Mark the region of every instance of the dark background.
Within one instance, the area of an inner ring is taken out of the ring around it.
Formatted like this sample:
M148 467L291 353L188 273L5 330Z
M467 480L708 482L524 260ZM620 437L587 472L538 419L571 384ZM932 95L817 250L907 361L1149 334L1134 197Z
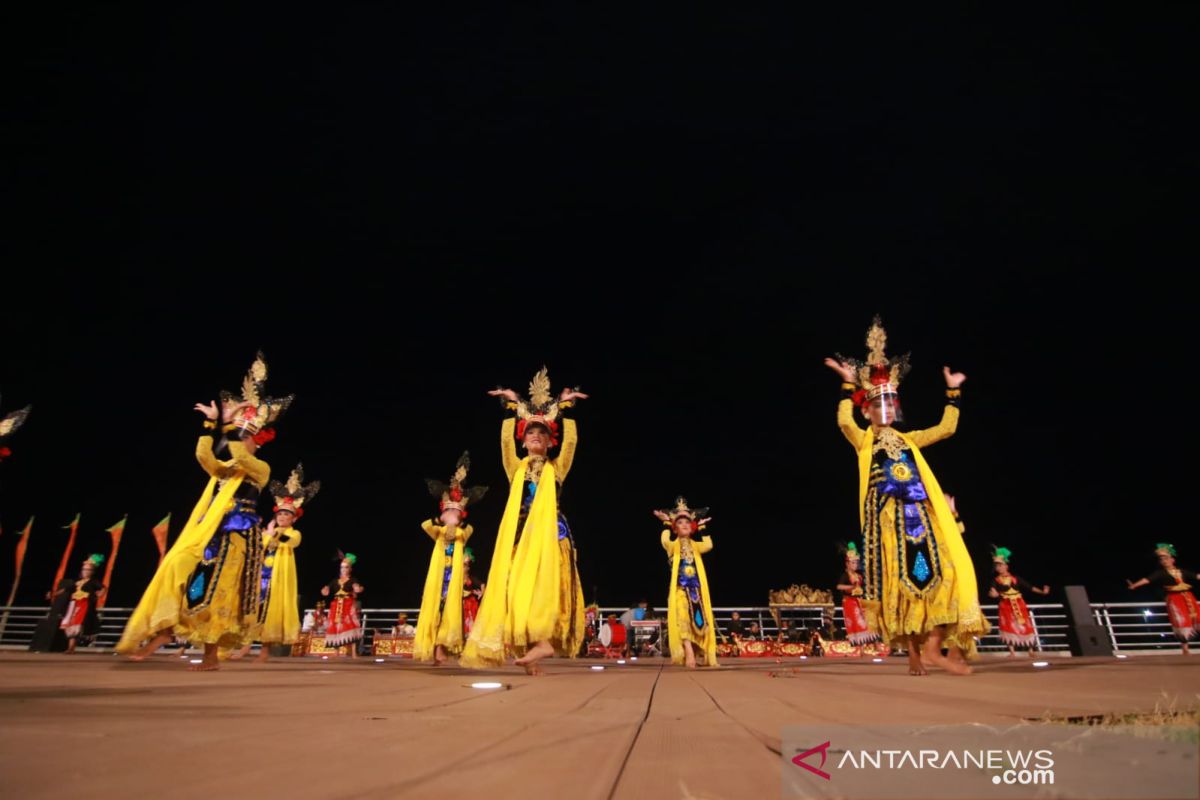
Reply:
M1014 571L1037 584L1085 583L1096 600L1128 599L1123 581L1153 570L1155 541L1175 541L1185 565L1200 566L1193 527L1181 527L1190 404L1174 399L1189 382L1194 314L1185 286L1195 258L1194 18L1181 7L1084 18L1042 10L1027 18L736 15L651 17L642 9L424 19L408 11L345 9L335 15L144 12L112 7L7 22L18 87L4 108L7 194L0 371L4 410L35 404L0 471L0 591L9 589L16 533L36 513L19 602L36 602L49 587L72 515L83 512L73 571L88 552L109 552L105 527L130 514L109 604L134 604L156 563L150 527L170 510L173 539L206 480L192 456L199 417L191 406L237 384L259 346L271 362L270 390L299 397L263 456L281 479L299 459L325 487L302 522L298 561L305 602L334 574L337 547L357 553L367 606L417 606L431 545L417 524L436 509L421 479L447 477L463 448L475 456L470 480L494 487L472 516L484 577L506 489L497 446L501 407L483 392L501 383L521 391L544 362L556 387L578 385L593 396L577 408L582 443L564 494L588 599L619 606L645 594L661 606L669 576L651 511L681 494L712 509L715 550L706 562L716 605L765 603L768 590L800 581L829 588L842 565L834 544L857 533L855 458L834 424L839 381L820 361L835 351L860 357L872 314L883 314L894 354L912 350L914 368L901 391L911 428L939 420L945 363L968 374L959 435L925 451L944 488L957 496L981 582L990 571L989 542L1012 548Z

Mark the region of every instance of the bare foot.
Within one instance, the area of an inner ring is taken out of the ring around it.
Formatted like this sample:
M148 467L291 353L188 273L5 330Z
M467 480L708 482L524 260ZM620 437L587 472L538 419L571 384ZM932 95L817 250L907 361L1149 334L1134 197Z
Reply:
M960 675L968 675L972 673L972 668L964 662L958 662L943 656L939 648L935 650L928 650L922 655L922 660L937 668L943 669L953 674Z
M219 659L216 652L210 654L206 652L200 664L189 664L188 671L217 671L219 668Z
M267 646L263 646L260 650L258 656L254 659L254 663L259 663L259 664L268 662L270 658L269 648Z
M908 658L909 660L909 675L918 676L926 675L927 671L922 662L919 651L915 648L909 650Z
M171 637L170 633L163 633L154 637L145 645L127 658L134 662L141 662L158 650L163 645L169 641Z
M540 664L535 662L522 665L527 675L532 676L542 676L545 674Z
M438 645L435 647L434 662L434 666L439 666L445 662L447 658L445 649L443 645Z
M547 641L544 640L537 643L527 651L525 655L513 661L516 665L523 666L532 665L543 658L554 655L553 646Z
M201 663L197 664L191 664L188 671L215 671L219 669L220 658L219 657L219 649L216 644L204 644L204 654Z
M228 657L229 660L241 660L250 650L252 646L248 644L241 648L230 653Z

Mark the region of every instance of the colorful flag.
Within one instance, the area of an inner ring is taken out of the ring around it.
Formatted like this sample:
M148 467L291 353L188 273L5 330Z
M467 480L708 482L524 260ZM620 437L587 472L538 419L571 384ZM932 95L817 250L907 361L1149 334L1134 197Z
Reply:
M32 515L18 540L16 548L16 564L13 584L6 605L11 606L14 602L22 572L23 564L34 519Z
M69 538L65 549L51 589L51 594L56 591L59 584L65 575L70 556L73 550L76 539L80 518L80 514L77 514L73 521L62 528L70 530Z
M168 528L171 515L169 512L152 530L160 555L159 560L159 565L161 565L166 550L166 546L168 535Z
M127 514L123 519L106 530L112 535L112 546L103 581L104 586L108 588L98 599L97 608L103 608L111 591L111 578L127 517Z

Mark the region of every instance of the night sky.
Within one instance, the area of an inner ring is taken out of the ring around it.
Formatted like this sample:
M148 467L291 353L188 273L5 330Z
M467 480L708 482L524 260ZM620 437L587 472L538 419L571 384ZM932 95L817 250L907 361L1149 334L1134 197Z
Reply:
M893 355L911 350L914 367L901 390L909 427L932 426L942 415L943 363L968 374L959 435L924 451L944 488L956 495L981 583L990 572L989 543L1012 548L1014 572L1037 584L1086 583L1094 600L1133 600L1122 582L1154 569L1153 543L1173 540L1185 565L1200 566L1194 528L1181 526L1189 404L1171 402L1189 374L1195 312L1179 281L1195 264L1194 18L1176 12L1081 19L1044 9L1033 18L773 17L760 11L653 18L645 9L514 17L490 11L432 20L404 11L326 9L322 16L121 12L111 7L6 24L19 81L4 110L6 214L0 316L2 411L35 405L0 469L0 591L8 593L17 532L36 513L19 603L37 603L49 587L74 513L83 523L71 571L88 552L109 552L105 527L130 514L109 604L136 603L158 556L148 529L170 510L173 540L206 481L192 454L201 417L191 407L236 386L260 346L271 364L270 392L298 397L263 456L281 480L299 459L324 488L303 520L298 562L304 603L335 574L337 548L357 553L366 606L418 606L431 544L418 525L437 509L422 479L446 479L464 448L491 494L472 512L475 551L487 565L507 488L497 445L502 408L484 392L501 384L521 391L544 362L556 389L575 384L593 396L575 409L582 441L564 493L588 601L621 606L643 595L662 606L669 574L652 512L680 495L712 509L715 550L705 559L715 605L765 604L768 590L799 581L830 588L842 566L834 543L857 534L856 458L835 425L839 379L820 362L836 351L861 358L872 315L883 315Z

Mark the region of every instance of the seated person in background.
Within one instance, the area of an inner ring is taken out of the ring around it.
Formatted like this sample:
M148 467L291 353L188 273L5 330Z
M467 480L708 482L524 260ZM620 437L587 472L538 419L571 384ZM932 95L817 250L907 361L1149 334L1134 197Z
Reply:
M407 623L407 613L399 613L396 624L392 630L393 635L404 637L415 637L415 627Z
M633 610L633 621L643 621L652 618L653 612L648 606L648 602L645 598L641 598Z
M840 629L835 623L832 611L825 611L822 616L822 623L820 628L814 631L827 641L841 639L845 639L846 635L844 629Z
M745 632L743 624L741 620L739 612L735 611L731 615L730 621L726 624L725 629L726 634L733 637L744 637Z
M620 622L624 627L628 628L633 621L641 621L647 618L648 605L648 601L643 598L637 604L626 611L620 617Z
M757 622L751 622L748 630L744 634L742 638L749 640L758 640L762 638L762 633Z
M789 621L785 619L780 621L780 625L777 637L778 643L798 643L807 641L810 637L806 635L807 632L795 627L791 627Z

